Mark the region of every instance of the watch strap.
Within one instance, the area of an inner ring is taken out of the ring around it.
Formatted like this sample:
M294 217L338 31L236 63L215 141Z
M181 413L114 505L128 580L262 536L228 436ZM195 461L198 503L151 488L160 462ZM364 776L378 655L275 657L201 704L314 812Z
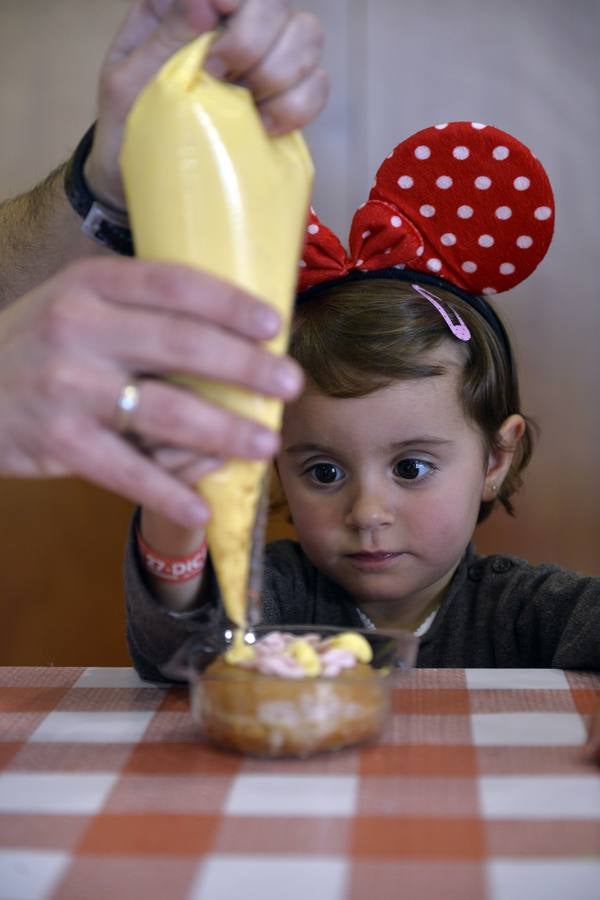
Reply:
M66 196L71 206L83 220L81 229L86 235L122 255L133 256L134 250L132 237L126 213L106 205L96 198L90 190L83 173L83 167L92 147L95 130L95 122L86 132L74 152L65 170L64 187Z

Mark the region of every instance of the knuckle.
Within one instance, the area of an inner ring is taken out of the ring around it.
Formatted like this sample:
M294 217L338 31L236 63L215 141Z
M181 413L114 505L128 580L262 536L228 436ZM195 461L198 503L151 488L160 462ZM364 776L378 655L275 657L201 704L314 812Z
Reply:
M250 389L260 384L257 380L257 368L261 367L263 357L267 354L244 337L226 333L221 328L214 328L210 334L206 332L195 340L191 339L188 359L196 361L201 360L202 377L237 384Z
M123 492L129 496L133 484L143 503L143 497L150 497L156 489L155 481L156 477L156 468L147 460L136 453L127 455L119 464L118 469L115 470L115 476Z
M196 272L195 277L202 280L195 283L186 278L186 286L193 298L197 308L198 315L204 322L228 329L237 329L240 325L259 303L252 295L232 283L221 278L204 273Z
M307 11L299 11L296 15L296 25L299 31L307 41L311 42L313 47L319 52L323 49L325 41L324 32L317 16L311 12Z
M180 471L179 475L185 482L193 486L199 482L204 476L210 472L214 472L218 467L218 465L206 466L208 465L204 462L200 460L199 461L186 467Z
M238 353L236 360L236 378L244 388L261 390L268 387L272 371L271 356L267 352L251 346L243 346Z
M224 458L232 458L244 452L244 432L251 426L244 420L224 411L214 408L202 432L203 451Z
M274 307L250 294L242 293L233 287L228 293L222 306L223 312L223 326L236 334L237 338L256 340L258 336L264 338L263 330L266 328L269 333L267 337L279 330L281 326L281 317Z
M156 464L169 471L177 471L188 465L196 459L196 455L190 450L181 449L170 446L159 447L151 452L152 458Z
M285 371L296 367L289 360L285 364L280 357L257 345L240 342L234 353L229 354L230 364L229 378L244 389L277 396L286 389L289 380L293 375L286 379Z
M53 411L59 411L68 404L69 398L79 381L79 374L77 366L73 365L69 360L57 355L52 355L40 367L37 374L37 389L41 398L49 404L47 412L50 416Z
M171 320L161 323L160 333L164 349L170 359L175 361L186 362L199 357L208 351L207 343L203 331L190 327L188 323L178 320Z
M48 418L46 425L41 436L42 450L45 456L54 458L73 468L78 457L82 439L81 430L70 416L56 415Z
M228 328L237 325L243 319L246 305L246 296L236 287L232 284L215 278L210 284L210 288L206 293L206 299L210 305L206 307L206 315L216 324Z
M103 71L100 77L99 84L99 89L100 95L110 108L116 112L126 112L129 100L130 84L130 77L126 65L115 65Z
M328 77L323 70L317 69L308 76L295 90L291 91L286 99L286 115L299 125L304 125L320 112L326 103L329 91Z
M315 68L318 61L318 54L315 49L316 48L308 47L300 59L299 57L296 74L298 82L301 83L306 79L310 77Z
M78 300L72 288L68 288L50 303L45 308L39 324L42 339L45 345L52 347L63 347L70 342L74 329L74 309Z
M235 71L244 71L253 67L259 61L260 53L254 40L254 35L248 32L242 31L235 35L235 39L232 35L231 41L227 50L223 50L222 55L224 62L230 66Z
M223 423L221 445L219 449L231 456L238 454L245 455L250 451L254 434L255 434L256 426L248 420L240 418L228 417L226 421Z
M137 266L139 278L142 286L150 296L156 294L164 299L165 305L171 301L194 293L200 287L197 283L199 273L189 267L169 262L146 260L139 259L135 261Z
M171 441L176 443L182 440L184 436L191 428L193 421L188 404L189 402L182 391L172 391L169 395L151 404L147 401L139 409L140 414L144 409L145 424L150 433L159 436L169 437ZM144 427L140 421L139 426L142 431Z
M268 352L260 350L255 353L251 369L252 377L255 383L254 386L258 389L270 392L276 387L278 379L278 375L281 368L281 359Z
M329 75L321 68L317 68L305 82L306 102L312 105L314 109L319 110L324 106L329 96L330 86Z

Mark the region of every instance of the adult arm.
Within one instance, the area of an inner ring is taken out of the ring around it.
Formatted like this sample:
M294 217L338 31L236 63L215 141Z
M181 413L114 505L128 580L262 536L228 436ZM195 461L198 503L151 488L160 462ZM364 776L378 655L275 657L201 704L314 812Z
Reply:
M83 256L113 256L110 251L81 232L81 219L68 203L63 186L66 163L56 169L42 182L30 191L0 204L0 314L2 309L70 261Z

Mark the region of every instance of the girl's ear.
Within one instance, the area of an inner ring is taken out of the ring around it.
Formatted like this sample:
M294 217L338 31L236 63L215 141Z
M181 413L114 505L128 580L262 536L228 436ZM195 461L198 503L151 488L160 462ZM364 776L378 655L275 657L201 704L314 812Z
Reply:
M487 502L492 501L498 496L502 484L510 468L514 454L525 432L526 426L525 421L521 415L513 414L503 421L497 435L497 442L500 448L489 455L483 491L482 500Z

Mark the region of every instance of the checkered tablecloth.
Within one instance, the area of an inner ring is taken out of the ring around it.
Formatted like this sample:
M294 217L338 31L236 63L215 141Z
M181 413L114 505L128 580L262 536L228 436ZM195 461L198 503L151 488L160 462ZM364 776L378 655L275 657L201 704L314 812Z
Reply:
M398 674L391 720L379 744L300 761L264 761L219 753L202 743L189 718L187 692L148 686L129 669L0 668L0 900L345 900L598 900L600 896L600 771L579 756L590 714L600 702L600 676L545 670L418 670Z

